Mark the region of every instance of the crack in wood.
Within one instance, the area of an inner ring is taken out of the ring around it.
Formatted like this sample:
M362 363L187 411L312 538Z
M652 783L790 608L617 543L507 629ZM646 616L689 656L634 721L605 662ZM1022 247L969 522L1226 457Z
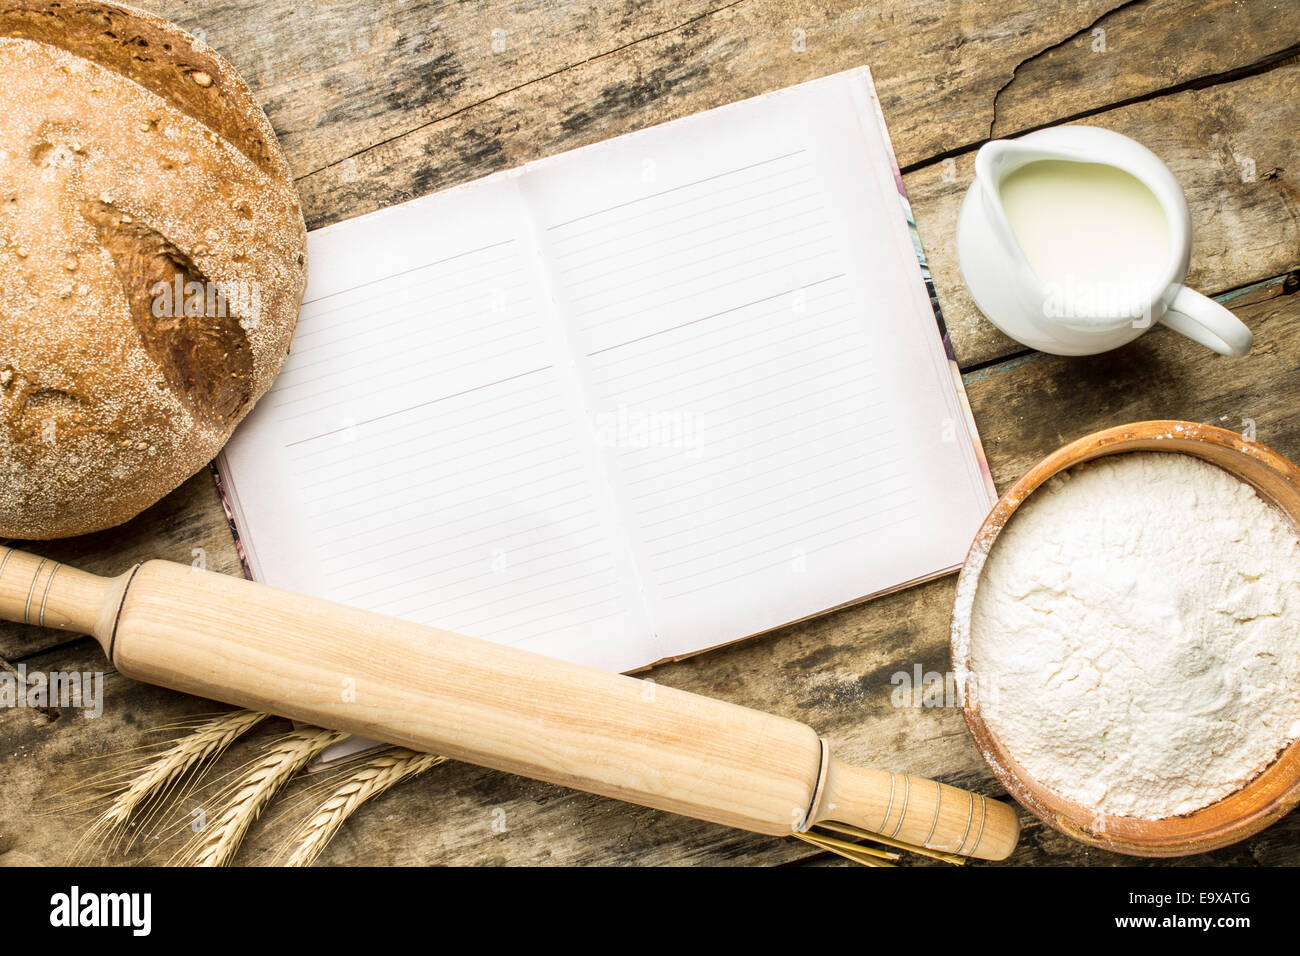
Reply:
M1294 65L1300 60L1300 41L1284 49L1246 65L1229 70L1211 74L1068 115L1040 124L1004 133L1000 138L1023 135L1040 130L1079 121L1131 106L1191 91L1203 90L1247 78L1266 74L1276 69ZM962 155L978 148L985 140L958 148L947 154L953 156ZM910 165L904 173L933 164L933 159Z
M1147 0L1125 0L1100 15L1091 22L1063 39L1044 48L1017 63L1007 81L995 92L992 103L992 110L987 139L994 139L997 121L998 101L1005 91L1012 85L1023 68L1056 50L1060 49L1081 36L1089 33L1100 25L1103 21L1128 8L1147 2ZM1051 126L1063 121L1057 120Z
M22 664L76 647L85 643L96 644L94 638L83 635L70 635L68 639L41 646L36 650L27 653L0 659L0 666L7 664ZM117 673L105 661L105 673Z

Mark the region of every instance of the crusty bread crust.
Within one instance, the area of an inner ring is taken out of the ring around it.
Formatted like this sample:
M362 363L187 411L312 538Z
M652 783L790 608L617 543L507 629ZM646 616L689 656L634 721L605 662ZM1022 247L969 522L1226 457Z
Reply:
M291 341L306 279L305 230L291 176L268 122L233 69L203 44L156 17L112 4L0 1L0 537L38 539L84 534L126 521L176 487L211 459L279 371Z

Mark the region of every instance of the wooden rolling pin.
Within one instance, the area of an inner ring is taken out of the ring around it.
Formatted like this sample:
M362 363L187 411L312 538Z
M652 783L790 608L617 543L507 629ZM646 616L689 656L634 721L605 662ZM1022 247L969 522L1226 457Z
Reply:
M6 547L0 551L0 618L94 635L117 670L141 681L639 804L765 834L785 835L833 820L928 848L988 859L1005 859L1018 839L1018 817L1008 805L930 780L851 766L831 756L824 741L805 724L729 703L165 561L148 561L115 578L100 577Z

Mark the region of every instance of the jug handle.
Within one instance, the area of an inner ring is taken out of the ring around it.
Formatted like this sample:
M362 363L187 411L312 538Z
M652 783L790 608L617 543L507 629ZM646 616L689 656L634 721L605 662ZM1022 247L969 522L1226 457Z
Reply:
M1249 328L1229 310L1214 300L1187 287L1181 287L1158 322L1224 356L1243 357L1250 353L1253 343L1253 336Z

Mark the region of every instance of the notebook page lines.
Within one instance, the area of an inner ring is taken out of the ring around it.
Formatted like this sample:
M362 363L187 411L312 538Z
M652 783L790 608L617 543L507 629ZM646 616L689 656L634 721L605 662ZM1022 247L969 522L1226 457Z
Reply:
M531 263L520 241L511 239L443 255L377 281L364 281L312 299L305 306L295 350L267 400L280 431L282 452L325 594L344 603L507 644L579 639L586 629L600 624L619 634L630 603L610 540L609 517L596 500L590 466L577 447L580 423L566 394L565 376L548 341L547 317Z
M702 179L658 191L547 228L547 236L568 312L584 350L589 353L618 345L645 334L717 313L759 298L791 293L830 276L834 249L812 169L803 150L794 150Z
M582 459L575 453L573 421L559 394L552 368L494 388L490 397L461 395L388 421L289 449L300 476L304 507L316 532L320 571L335 600L510 645L623 615L625 601Z
M845 282L824 282L798 312L782 302L737 308L725 330L700 323L592 356L593 374L605 410L660 409L658 422L642 416L643 437L616 442L618 467L653 582L664 599L684 597L764 571L784 575L842 547L858 547L873 535L907 522L916 513L903 448L889 414L890 397L871 381L867 336L853 314ZM675 441L664 429L673 427L682 437Z
M430 381L441 395L535 371L544 337L539 309L533 299L528 269L513 240L439 260L392 277L312 300L304 305L295 346L268 399L279 421L299 439L315 433L321 420L346 425L399 411L430 397Z
M813 157L803 149L790 149L703 179L672 186L556 224L546 230L561 287L586 361L597 429L634 530L641 570L660 603L732 601L762 580L795 592L793 573L834 562L846 550L860 550L876 535L907 524L918 510L889 394L873 373L872 341L851 273L836 245L837 233ZM753 578L742 591L733 582Z

